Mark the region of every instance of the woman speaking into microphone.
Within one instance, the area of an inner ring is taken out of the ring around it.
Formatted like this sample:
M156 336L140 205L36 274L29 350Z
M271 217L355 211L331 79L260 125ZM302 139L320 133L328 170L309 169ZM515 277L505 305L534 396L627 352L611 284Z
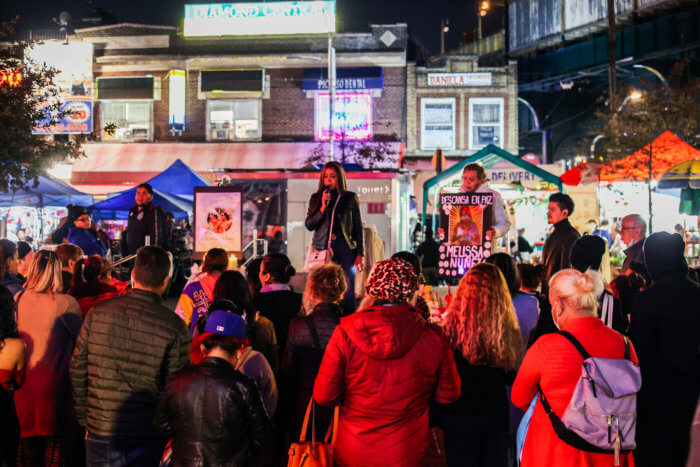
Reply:
M329 253L333 262L341 266L346 276L348 286L343 300L343 304L346 314L354 312L356 307L355 289L354 285L355 271L362 271L364 253L362 224L358 198L356 194L347 190L345 172L341 165L336 162L328 162L322 168L317 191L311 195L305 224L307 229L313 231L312 245L315 250L324 250L328 248L330 238L330 249Z

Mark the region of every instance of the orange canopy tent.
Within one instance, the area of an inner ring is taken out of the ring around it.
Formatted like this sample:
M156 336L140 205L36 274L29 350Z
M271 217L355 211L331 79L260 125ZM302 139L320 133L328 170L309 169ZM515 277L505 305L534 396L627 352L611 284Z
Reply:
M599 173L599 180L607 182L628 181L647 181L649 177L649 151L651 145L652 156L652 180L657 180L672 167L687 160L700 160L700 151L687 143L668 130L654 140L652 144L648 145L631 155L604 165Z

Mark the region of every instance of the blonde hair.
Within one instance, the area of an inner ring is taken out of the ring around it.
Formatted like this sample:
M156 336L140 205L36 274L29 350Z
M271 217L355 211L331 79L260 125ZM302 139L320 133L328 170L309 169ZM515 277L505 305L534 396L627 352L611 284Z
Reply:
M501 368L508 371L517 369L521 361L524 346L513 304L506 282L500 270L492 264L480 263L471 268L461 280L442 323L445 332L453 347L460 351L466 360L473 365L486 365Z
M559 299L570 309L577 311L585 311L595 316L597 315L598 299L604 290L604 283L602 275L597 271L589 268L584 274L574 269L565 269L560 271L553 275L549 282L549 297L550 303L554 303Z
M36 253L28 270L26 290L37 293L61 293L63 288L62 273L62 264L58 254L53 251L47 250L41 250Z
M304 294L312 300L318 300L325 302L337 303L341 300L347 288L346 279L341 267L336 264L332 263L312 271L307 281Z

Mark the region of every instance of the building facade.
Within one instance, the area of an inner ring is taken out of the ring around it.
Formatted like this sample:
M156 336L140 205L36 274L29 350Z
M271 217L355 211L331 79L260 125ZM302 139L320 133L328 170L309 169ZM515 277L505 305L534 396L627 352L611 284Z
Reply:
M74 162L70 181L81 189L98 194L113 191L116 184L135 184L147 179L179 158L195 170L205 172L228 169L270 169L303 167L317 155L327 153L330 134L330 95L328 83L329 35L313 34L219 37L186 37L173 27L127 24L78 29L70 40L92 44L94 91L93 118L96 140L83 146L88 157ZM406 52L408 37L406 24L372 25L369 32L333 34L332 43L335 50L336 86L333 127L336 158L353 163L360 148L380 142L390 148L394 167L406 134Z

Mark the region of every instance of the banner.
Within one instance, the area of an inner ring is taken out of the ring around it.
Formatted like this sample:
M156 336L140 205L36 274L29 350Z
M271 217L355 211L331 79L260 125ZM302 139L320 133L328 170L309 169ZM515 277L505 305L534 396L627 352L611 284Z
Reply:
M483 261L490 256L491 248L491 233L493 214L493 193L442 193L440 197L441 210L440 215L440 226L438 230L438 237L441 242L440 249L439 274L444 277L461 277L475 264Z

